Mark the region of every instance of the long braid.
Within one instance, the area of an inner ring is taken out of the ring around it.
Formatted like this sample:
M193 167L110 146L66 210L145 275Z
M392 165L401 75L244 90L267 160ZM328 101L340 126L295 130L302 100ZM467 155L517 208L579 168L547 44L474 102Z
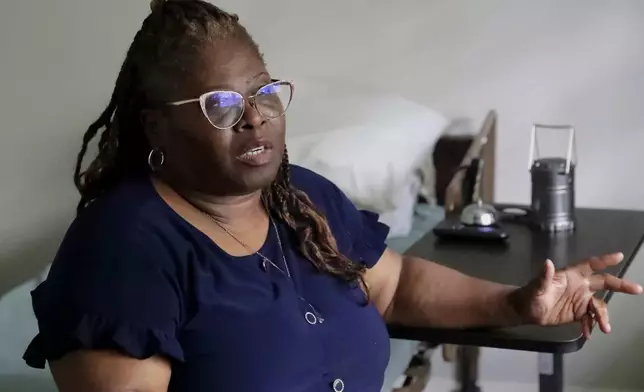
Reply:
M343 254L338 249L336 240L323 213L318 210L306 193L292 186L290 182L290 166L286 149L285 150L278 176L271 186L266 197L271 201L270 208L295 232L300 244L300 251L320 271L341 277L348 281L359 281L368 293L366 284L363 279L365 268L362 264L352 262Z
M79 212L113 185L109 178L118 181L118 174L123 174L124 168L119 168L115 158L119 154L118 126L115 122L117 116L121 117L126 112L125 107L128 100L128 91L135 81L131 80L131 59L142 30L140 30L135 37L117 78L114 91L107 107L98 119L90 125L83 137L81 149L78 155L74 175L74 182L81 195L81 199L77 208ZM98 154L85 171L82 171L82 164L89 144L102 128L101 138L98 145ZM124 126L133 126L132 122L124 119Z
M93 201L111 189L128 174L149 170L146 161L150 149L141 120L142 110L170 98L176 92L177 86L171 82L189 76L194 68L194 61L198 59L202 47L228 37L239 39L255 50L258 56L262 57L256 44L235 15L227 13L208 2L196 0L153 0L151 13L144 21L131 44L116 81L114 91L107 107L97 120L89 126L83 138L74 173L74 182L82 197L77 208L79 213ZM336 241L324 215L318 211L306 194L291 185L288 156L285 150L283 161L276 179L264 195L269 208L294 232L300 243L300 251L320 271L329 273L348 281L358 281L367 289L362 276L365 268L361 264L352 262L338 250ZM83 172L83 161L90 143L99 132L98 154Z

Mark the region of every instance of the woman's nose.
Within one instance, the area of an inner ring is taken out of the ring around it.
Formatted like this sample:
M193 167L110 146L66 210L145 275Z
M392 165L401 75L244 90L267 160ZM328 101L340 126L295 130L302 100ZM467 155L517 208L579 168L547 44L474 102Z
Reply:
M262 126L266 121L265 117L261 115L257 109L249 102L247 101L244 109L244 113L242 118L236 126L237 130L241 132L245 130L258 128Z

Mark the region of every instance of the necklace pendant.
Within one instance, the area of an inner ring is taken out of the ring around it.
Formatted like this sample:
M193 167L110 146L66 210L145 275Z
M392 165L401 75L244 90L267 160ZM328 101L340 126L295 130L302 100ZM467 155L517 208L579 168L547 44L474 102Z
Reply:
M262 270L263 268L264 272L267 272L268 270L268 264L266 260L264 259L261 264L262 266Z

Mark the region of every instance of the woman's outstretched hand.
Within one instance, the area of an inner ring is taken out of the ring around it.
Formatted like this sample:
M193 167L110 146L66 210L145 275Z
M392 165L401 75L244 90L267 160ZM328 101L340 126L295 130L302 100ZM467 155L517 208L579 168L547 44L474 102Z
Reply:
M515 306L522 317L532 323L540 325L558 325L576 321L580 322L584 336L588 339L595 321L599 324L600 329L607 334L611 330L607 305L604 301L594 296L597 291L607 290L634 295L641 294L644 289L639 285L602 272L605 269L621 262L624 256L619 252L585 260L578 264L556 271L552 261L546 260L543 273L525 286L518 289L515 293Z

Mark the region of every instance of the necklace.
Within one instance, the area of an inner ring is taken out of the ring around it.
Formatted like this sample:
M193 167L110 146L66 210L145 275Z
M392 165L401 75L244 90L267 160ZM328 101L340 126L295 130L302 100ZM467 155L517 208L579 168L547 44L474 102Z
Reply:
M276 235L278 244L284 265L285 270L281 268L275 263L259 251L255 251L238 238L230 231L227 229L210 214L200 209L198 209L207 216L220 228L243 247L259 256L263 260L262 265L265 272L268 268L268 264L270 264L290 279L292 279L279 233L277 226L267 209L267 211L270 223ZM297 293L298 298L304 302L309 307L311 311L307 311L304 316L305 320L310 324L323 323L325 319L322 316L318 311L317 308Z
M289 267L285 257L285 253L283 249L282 242L276 225L270 214L268 214L269 220L274 231L276 235L278 244L282 258L285 268L285 270L281 268L275 263L267 257L258 251L254 251L247 245L233 234L232 232L227 229L220 223L211 215L204 212L214 223L231 237L243 247L259 256L263 260L262 265L265 270L267 269L267 264L270 264L278 270L289 278L291 278Z

